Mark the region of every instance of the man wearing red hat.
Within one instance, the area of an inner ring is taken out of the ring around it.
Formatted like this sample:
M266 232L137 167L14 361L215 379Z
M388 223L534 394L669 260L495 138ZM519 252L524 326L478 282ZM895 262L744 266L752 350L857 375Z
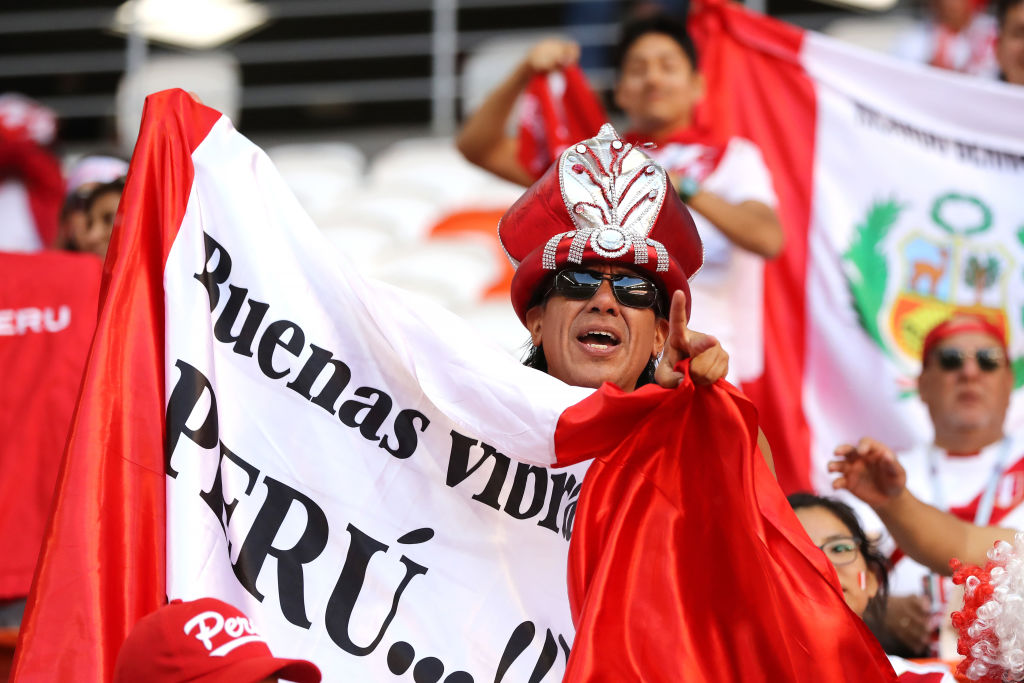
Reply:
M499 238L516 270L511 286L512 306L530 333L535 348L527 363L570 384L593 387L613 382L621 391L605 386L563 414L556 435L560 466L590 460L577 506L568 560L569 601L576 633L563 681L740 681L754 671L765 680L792 680L793 672L813 670L824 680L850 680L845 672L856 671L857 681L890 680L891 668L862 621L845 607L833 571L807 538L770 474L771 456L757 426L756 409L726 382L699 390L672 370L675 361L702 350L689 364L690 379L700 360L714 360L705 381L723 376L724 353L709 337L687 332L689 279L703 264L702 246L693 221L660 165L606 124L596 137L571 145L499 222ZM791 646L781 650L768 642L785 628Z
M693 282L692 299L697 302L696 325L716 335L732 356L730 379L739 380L760 374L762 359L760 336L761 299L760 280L764 258L774 258L782 248L784 233L775 213L776 197L760 151L751 141L740 138L719 141L701 126L696 113L706 85L697 67L697 51L683 24L672 16L654 15L625 23L617 47L615 102L626 114L630 127L622 140L637 145L651 144L647 152L670 173L673 191L688 205L704 247L703 270ZM518 139L506 137L504 132L518 95L552 71L566 70L566 89L551 110L565 109L568 119L580 114L594 96L573 89L582 78L572 79L579 53L577 44L553 38L537 44L507 80L496 88L464 125L456 144L468 160L508 180L529 186L546 169L544 164L523 165L525 124ZM545 128L572 127L546 120ZM574 138L594 134L591 127ZM598 113L598 121L608 120Z
M202 598L187 602L175 600L143 618L135 625L122 647L115 666L113 683L183 683L187 682L224 683L260 683L282 680L300 683L320 683L321 674L317 666L306 660L276 658L250 621L239 609L215 598Z
M499 238L516 270L510 290L514 310L530 332L534 349L527 363L573 385L596 388L608 380L627 392L653 380L666 387L678 384L679 376L671 370L677 360L697 354L695 373L710 381L725 375L727 356L713 338L685 329L690 310L689 279L703 265L702 244L688 211L672 191L663 169L606 125L597 136L565 151L555 165L512 206L499 223ZM654 365L664 349L666 355L655 374Z
M931 573L949 574L948 561L953 557L982 565L993 540L1012 540L1012 529L1024 529L1024 438L1004 434L1003 427L1014 382L1004 330L976 315L957 314L933 328L924 339L919 391L935 429L934 442L895 456L886 446L868 438L856 446L842 446L835 452L841 459L830 464L830 470L840 474L833 486L847 489L870 505L900 547L892 556L890 614L886 622L893 636L914 653L925 652L932 629L928 622L929 614L942 610L949 586Z

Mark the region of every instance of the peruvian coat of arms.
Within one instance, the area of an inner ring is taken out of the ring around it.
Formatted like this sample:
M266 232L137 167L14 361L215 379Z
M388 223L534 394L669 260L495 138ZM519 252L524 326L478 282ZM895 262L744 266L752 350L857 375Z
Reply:
M951 192L940 195L932 203L927 224L913 225L903 218L907 206L895 200L875 201L856 228L843 258L852 299L861 327L908 377L905 394L913 393L911 377L918 369L923 338L932 327L956 311L978 314L1006 332L1011 350L1024 322L1024 305L1013 293L1024 290L1024 260L1019 255L1024 244L1024 225L1013 231L995 229L992 209L976 196ZM1016 388L1024 384L1024 356L1012 358Z

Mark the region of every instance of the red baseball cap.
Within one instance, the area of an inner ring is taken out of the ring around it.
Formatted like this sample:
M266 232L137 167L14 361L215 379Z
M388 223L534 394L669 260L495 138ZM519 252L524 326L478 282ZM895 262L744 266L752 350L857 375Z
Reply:
M703 246L690 214L674 190L663 168L635 145L621 140L611 125L606 123L595 137L570 146L537 182L505 213L498 226L499 239L516 272L510 287L513 307L522 322L540 286L561 269L577 264L608 263L626 265L652 279L666 300L679 288L687 294L686 310L690 313L689 281L703 265Z
M922 347L922 360L926 361L930 353L939 343L953 335L970 332L977 332L989 335L998 341L1005 355L1007 351L1007 342L1005 330L999 327L984 317L970 313L958 312L933 327L925 337Z
M306 660L276 658L246 616L236 608L218 599L203 598L189 602L175 600L143 618L134 627L122 647L117 660L113 679L114 683L175 683L189 681L208 683L256 683L272 676L299 683L320 683L321 674L317 666Z

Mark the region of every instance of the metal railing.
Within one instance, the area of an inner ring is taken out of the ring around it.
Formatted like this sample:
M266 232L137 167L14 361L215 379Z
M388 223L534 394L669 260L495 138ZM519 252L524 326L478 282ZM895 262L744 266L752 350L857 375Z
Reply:
M242 109L252 109L331 104L430 101L432 130L447 134L455 129L459 93L458 58L489 39L525 37L564 29L556 25L460 31L456 22L461 10L566 6L573 3L612 3L618 0L414 0L289 0L264 3L271 20L296 20L407 12L431 13L430 32L281 40L259 40L259 34L221 48L234 56L242 67L273 64L288 64L401 57L422 57L431 59L430 75L352 80L340 77L332 80L243 85ZM133 49L137 60L141 47L127 39L125 51L113 49L54 51L41 54L7 54L0 57L0 78L22 78L124 73ZM115 12L111 8L0 12L0 36L22 34L58 35L73 31L108 32ZM64 95L35 95L38 99L55 110L62 119L105 117L113 114L113 92L86 92ZM615 41L616 24L596 23L574 26L572 34L584 46L608 46ZM610 84L611 72L598 70L589 74L599 88Z

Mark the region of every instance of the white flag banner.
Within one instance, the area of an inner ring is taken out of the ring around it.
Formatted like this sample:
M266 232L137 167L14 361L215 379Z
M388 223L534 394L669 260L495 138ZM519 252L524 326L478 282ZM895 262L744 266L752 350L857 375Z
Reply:
M360 254L338 254L311 223L264 154L221 118L192 156L195 175L188 206L165 267L167 415L167 590L170 598L220 597L244 610L263 631L276 654L313 660L328 680L388 680L411 669L423 680L560 681L573 635L565 585L568 538L585 465L552 472L554 424L563 409L590 394L523 367L446 310L405 292L360 278L350 261Z
M138 620L168 599L220 598L246 612L277 656L312 660L329 680L530 683L608 680L748 680L750 670L783 679L812 668L831 681L855 670L859 680L890 680L891 669L861 620L844 608L833 568L806 536L757 448L757 420L752 404L727 385L646 386L635 392L577 389L521 365L447 312L407 293L360 278L347 256L328 247L265 156L222 117L176 90L150 96L103 280L99 316L15 665L16 680L108 680L122 642ZM584 464L549 471L551 463L591 463L583 489ZM783 630L789 639L782 647L772 640Z
M1014 431L1024 424L1024 241L1024 206L1019 195L1024 183L1024 88L900 61L774 20L729 3L711 0L691 17L690 27L697 40L708 91L700 116L719 137L742 136L758 145L771 172L785 234L783 254L766 265L764 275L764 371L742 386L758 407L763 430L772 445L783 490L832 490L825 465L837 445L871 435L898 450L931 440L931 426L916 391L922 341L928 329L958 309L980 314L1007 332L1017 387L1006 426Z
M1005 85L893 62L809 33L801 57L816 86L817 117L812 208L807 278L808 336L803 405L814 435L813 482L821 491L830 488L824 465L836 444L870 434L899 449L931 440L931 424L915 390L922 343L929 329L957 310L979 314L1007 332L1012 363L1020 380L1024 377L1024 210L1019 188L1024 187L1024 131L1018 116L1024 109L1024 95ZM1024 400L1016 393L1008 425L1012 429L1024 426Z

